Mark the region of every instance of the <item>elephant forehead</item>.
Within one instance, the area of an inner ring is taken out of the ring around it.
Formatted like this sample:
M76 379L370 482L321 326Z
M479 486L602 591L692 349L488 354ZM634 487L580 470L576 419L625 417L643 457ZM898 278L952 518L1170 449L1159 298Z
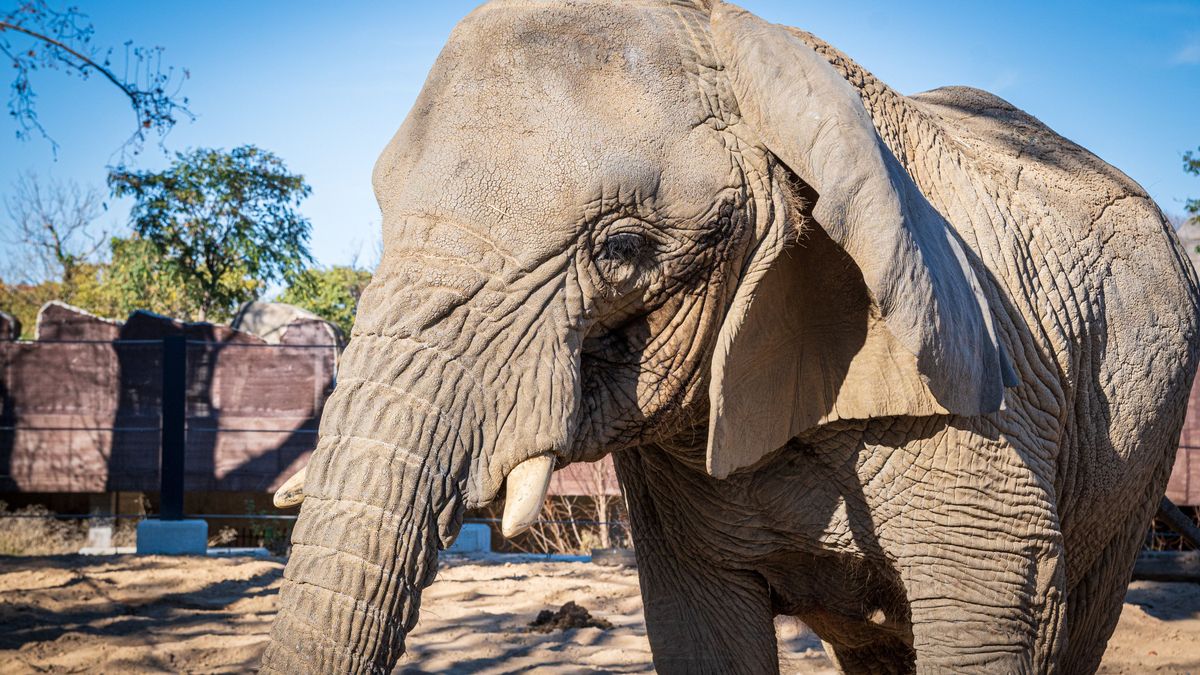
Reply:
M684 33L690 14L663 3L503 3L484 5L455 29L406 122L376 163L375 186L386 223L427 219L473 228L525 258L540 258L561 250L596 216L607 210L633 208L680 218L704 211L718 192L736 183L726 146L705 122L713 117L714 101L697 74L701 49Z

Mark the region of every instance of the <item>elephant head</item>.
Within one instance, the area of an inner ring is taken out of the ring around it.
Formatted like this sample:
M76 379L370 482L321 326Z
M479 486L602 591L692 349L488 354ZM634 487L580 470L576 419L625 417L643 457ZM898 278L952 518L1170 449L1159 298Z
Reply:
M988 310L954 229L932 208L880 139L857 94L796 32L770 25L735 7L659 0L518 2L496 0L476 10L455 29L406 121L378 160L372 180L384 219L384 257L364 296L308 472L276 623L263 664L281 672L386 670L402 654L404 637L417 619L420 591L433 580L438 549L454 540L465 509L495 500L507 477L506 533L518 531L534 518L553 468L647 442L669 443L685 460L719 478L757 463L802 430L837 419L932 413L978 414L999 408L1007 367L991 328Z

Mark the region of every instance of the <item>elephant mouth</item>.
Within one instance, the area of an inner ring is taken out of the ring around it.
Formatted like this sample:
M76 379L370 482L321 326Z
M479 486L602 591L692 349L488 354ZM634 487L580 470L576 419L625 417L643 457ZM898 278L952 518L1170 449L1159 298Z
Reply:
M557 460L553 454L539 454L521 462L508 473L505 483L506 487L505 505L501 525L503 535L510 538L520 534L528 529L537 519L543 504ZM304 501L304 486L308 467L304 467L285 482L275 493L273 500L275 506L281 508L297 506Z

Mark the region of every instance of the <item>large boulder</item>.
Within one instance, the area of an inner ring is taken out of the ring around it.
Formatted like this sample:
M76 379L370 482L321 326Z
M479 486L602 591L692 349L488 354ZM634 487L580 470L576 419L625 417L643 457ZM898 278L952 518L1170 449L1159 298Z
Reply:
M203 322L185 322L142 310L137 310L129 315L120 333L121 340L153 340L183 333L189 340L225 344L267 344L264 340L248 332L240 331L228 326Z
M35 331L35 339L39 341L110 341L118 339L121 334L122 322L100 317L74 306L55 300L45 304L39 311Z
M0 341L13 341L19 339L22 331L22 326L19 320L14 316L0 310Z
M241 307L231 323L232 328L259 336L269 344L323 344L339 345L344 342L344 337L339 329L333 324L322 319L310 311L287 303L254 301L246 303Z

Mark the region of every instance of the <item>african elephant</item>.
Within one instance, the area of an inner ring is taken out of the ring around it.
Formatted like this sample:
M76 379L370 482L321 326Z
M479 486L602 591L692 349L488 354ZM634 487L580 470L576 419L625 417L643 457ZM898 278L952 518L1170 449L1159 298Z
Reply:
M1094 671L1116 622L1137 549L1167 480L1197 359L1197 281L1161 212L1134 181L996 96L959 86L904 97L810 33L767 23L720 0L497 0L478 8L454 30L411 112L376 164L372 181L383 216L385 252L359 312L311 462L264 672L386 672L399 660L440 549L454 540L466 509L493 502L507 479L504 530L513 533L532 522L553 467L613 454L630 510L649 638L661 672L765 673L778 671L773 615L795 615L816 630L845 672Z

